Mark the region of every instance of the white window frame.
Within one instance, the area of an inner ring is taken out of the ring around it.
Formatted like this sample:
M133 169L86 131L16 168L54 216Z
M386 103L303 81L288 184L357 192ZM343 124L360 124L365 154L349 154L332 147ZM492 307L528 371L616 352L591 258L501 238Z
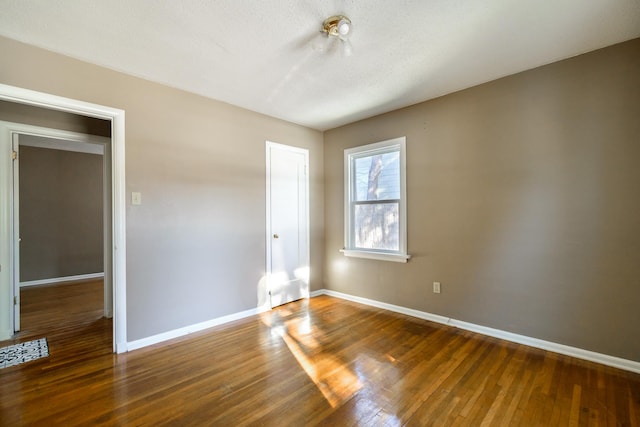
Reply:
M406 183L406 136L344 150L344 247L341 251L345 256L406 263L411 257L407 252L407 234ZM400 168L399 235L399 251L379 250L368 250L355 247L355 238L353 226L353 217L355 209L354 184L354 160L358 158L399 150Z

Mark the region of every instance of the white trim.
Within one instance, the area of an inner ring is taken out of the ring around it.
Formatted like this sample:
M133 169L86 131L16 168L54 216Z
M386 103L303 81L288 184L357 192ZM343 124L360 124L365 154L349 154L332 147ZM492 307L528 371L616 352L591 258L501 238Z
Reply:
M543 340L492 328L421 311L382 302L326 289L312 292L312 296L326 295L375 307L427 320L465 330L545 350L605 365L633 372L640 373L640 362L621 358L578 348Z
M114 270L113 249L112 245L114 244L113 233L113 217L114 211L113 200L113 163L112 158L113 152L110 139L104 138L108 140L102 144L104 154L102 155L103 164L103 266L104 273L103 300L103 311L106 318L113 319L114 307L114 281L113 274Z
M578 348L548 341L487 327L453 319L450 319L449 325L462 329L530 346L569 356L594 362L637 373L640 373L640 362L630 360Z
M30 135L27 133L22 133L23 136L35 136L38 138L27 139L21 138L20 145L32 147L59 150L98 155L104 155L105 151L105 143L93 143L74 140L70 140L37 135ZM106 141L107 144L110 143L110 139L106 137L99 137L89 136L92 138L101 138Z
M25 287L43 285L66 282L70 282L102 278L105 276L104 272L98 272L100 273L95 273L78 275L61 277L43 279L28 281L20 282L20 288Z
M449 318L442 316L430 313L399 306L378 301L362 297L355 296L327 289L318 291L322 296L322 294L355 302L370 306L395 312L443 324L448 324Z
M344 248L340 251L346 256L407 263L410 258L408 254L407 235L407 202L406 179L406 136L399 137L361 146L344 149ZM354 196L353 159L399 150L400 196L398 205L400 226L399 231L399 244L398 251L378 251L356 248L353 228L352 207Z
M407 263L411 256L407 254L395 254L380 252L341 249L340 252L349 257L354 257L358 258L371 259L404 263Z
M127 352L127 344L126 342L124 343L116 343L114 350L115 352L119 354Z
M270 310L270 307L260 307L251 309L213 319L192 325L176 329L141 339L133 341L127 343L127 351L135 350L187 335L193 333L238 320L259 314Z
M126 221L125 176L125 114L123 110L99 105L7 85L0 83L0 100L35 106L39 107L108 120L111 122L112 188L112 241L113 307L114 311L113 334L113 341L114 351L121 352L125 349L127 340L126 293ZM0 233L4 236L7 220L0 211ZM5 331L4 319L0 318L0 336L13 329L12 325ZM0 286L0 305L8 294ZM8 308L7 313L12 313L10 297L4 303ZM6 263L5 255L0 247L0 262Z

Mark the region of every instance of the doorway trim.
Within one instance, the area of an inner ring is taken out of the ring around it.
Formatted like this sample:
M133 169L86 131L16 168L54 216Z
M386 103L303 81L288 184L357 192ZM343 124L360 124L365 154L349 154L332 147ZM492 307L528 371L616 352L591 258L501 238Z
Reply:
M117 353L127 352L126 315L126 210L125 177L125 111L114 108L44 93L7 85L0 83L0 100L33 106L107 120L111 121L111 171L112 217L112 243L111 247L113 288L113 351ZM8 318L0 318L0 339L8 339L13 332L13 305L10 300L10 285L5 288L0 287L0 304L8 310L1 310ZM8 206L0 211L0 235L2 241L11 244L13 240L11 236L10 212L3 212L9 208ZM0 248L0 265L5 266L0 272L3 278L8 275L11 266L10 249ZM0 191L7 191L4 187Z

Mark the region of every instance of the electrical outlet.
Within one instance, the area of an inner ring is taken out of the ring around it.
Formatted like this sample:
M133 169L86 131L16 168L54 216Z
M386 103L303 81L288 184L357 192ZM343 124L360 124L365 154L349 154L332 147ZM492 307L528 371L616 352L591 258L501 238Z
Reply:
M433 293L438 293L438 295L441 291L441 286L440 282L433 282Z

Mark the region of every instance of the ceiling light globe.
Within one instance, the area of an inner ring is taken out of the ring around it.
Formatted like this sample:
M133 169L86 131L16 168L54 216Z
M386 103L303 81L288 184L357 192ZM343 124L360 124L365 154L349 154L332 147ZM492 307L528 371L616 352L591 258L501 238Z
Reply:
M338 23L337 27L338 31L338 32L341 36L345 36L350 33L350 28L351 28L350 24L347 20L343 19L341 19Z

